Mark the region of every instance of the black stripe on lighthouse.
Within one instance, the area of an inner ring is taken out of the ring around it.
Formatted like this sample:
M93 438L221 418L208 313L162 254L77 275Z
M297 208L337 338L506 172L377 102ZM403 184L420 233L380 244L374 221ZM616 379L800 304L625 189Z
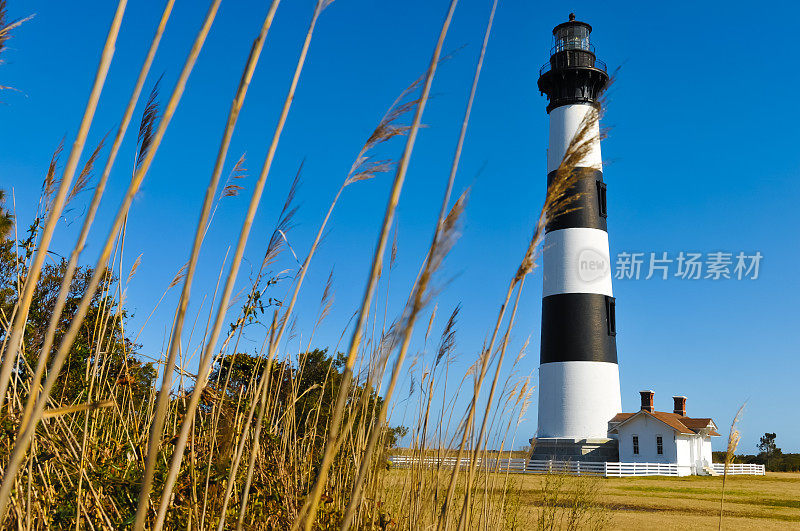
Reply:
M617 363L616 342L615 302L613 298L606 295L591 293L565 293L544 297L542 304L542 329L540 363L575 361L588 361Z
M607 216L606 185L603 180L602 171L591 168L576 168L571 171L577 174L577 180L564 194L568 196L573 196L577 198L569 204L566 212L555 216L547 221L546 232L567 228L592 228L607 231ZM557 169L548 174L547 179L548 189L557 174Z

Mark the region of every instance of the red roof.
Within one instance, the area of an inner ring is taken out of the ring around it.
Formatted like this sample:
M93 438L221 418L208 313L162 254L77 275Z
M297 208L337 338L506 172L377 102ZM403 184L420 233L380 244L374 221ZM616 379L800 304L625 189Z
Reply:
M643 413L651 416L674 429L679 433L686 434L694 434L698 433L703 429L708 429L711 436L721 436L716 430L716 426L711 418L693 418L679 415L675 413L663 412L656 411L652 412L645 410L641 410L635 413L619 413L609 422L615 424L612 429L626 422L637 414Z

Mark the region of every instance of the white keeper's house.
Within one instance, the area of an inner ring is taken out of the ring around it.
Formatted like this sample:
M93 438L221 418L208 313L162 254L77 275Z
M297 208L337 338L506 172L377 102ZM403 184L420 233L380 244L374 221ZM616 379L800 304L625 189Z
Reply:
M695 418L686 416L686 396L673 396L674 406L673 412L654 411L654 392L649 390L640 392L641 398L641 409L634 413L618 413L609 422L609 437L617 439L620 462L635 462L677 464L679 468L679 475L711 474L712 454L711 437L720 436L716 425L711 418Z

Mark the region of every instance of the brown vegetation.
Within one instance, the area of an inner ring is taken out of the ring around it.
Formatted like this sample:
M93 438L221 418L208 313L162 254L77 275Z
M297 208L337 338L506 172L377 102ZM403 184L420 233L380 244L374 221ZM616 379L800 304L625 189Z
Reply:
M400 316L394 318L377 302L379 282L387 283L397 254L395 245L385 257L408 166L457 0L451 1L425 74L400 95L359 150L321 221L310 250L288 281L272 269L287 246L300 170L290 190L256 275L246 287L243 305L233 297L245 250L316 27L330 1L317 0L263 165L251 185L245 188L243 157L233 165L228 183L219 186L233 132L280 0L273 0L247 57L222 135L189 256L163 293L180 286L180 298L172 315L171 332L158 359L147 361L130 329L124 302L127 288L135 283L139 257L127 269L125 241L128 211L160 147L221 2L213 0L177 80L162 106L156 87L144 106L130 182L93 267L78 262L173 7L167 2L85 214L78 241L61 263L46 262L53 234L67 204L90 186L105 151L103 142L79 165L112 57L127 2L120 0L102 52L90 97L63 169L58 175L59 147L45 173L41 202L26 236L0 240L0 336L3 358L0 374L0 404L6 439L0 451L4 471L0 491L0 518L6 527L118 529L333 528L512 528L524 526L526 477L482 471L476 464L490 447L505 452L516 445L516 426L530 403L533 387L529 377L517 376L525 348L515 357L511 379L499 380L526 276L533 272L547 218L569 211L576 196L567 193L580 175L576 170L595 138L600 111L588 113L553 180L518 267L506 273L510 282L487 342L466 374L452 375L459 307L452 309L443 325L437 319L435 276L456 240L469 193L450 201L496 6L492 6L478 59L430 246ZM289 351L286 340L294 336L294 310L307 273L340 196L360 182L393 171L394 177L361 305L342 333L353 332L345 348L314 349L313 335L334 304L331 274L306 344ZM247 193L250 200L231 254L221 266L217 286L204 295L211 303L186 322L199 253L219 201ZM606 519L592 482L552 476L540 486L538 528L604 527ZM452 453L471 460L466 470L414 467L401 477L386 469L386 450L407 432L413 455ZM409 429L389 427L399 374L406 369L414 374L415 412ZM267 329L257 355L243 354L240 344L245 329L257 321ZM413 329L431 305L424 345L416 353L410 348ZM398 161L375 159L375 152L402 138L406 141ZM289 283L289 298L273 299L275 285ZM441 325L437 349L427 354L427 344ZM466 411L456 409L458 396L469 398ZM0 52L8 26L1 25ZM198 373L188 370L194 354Z

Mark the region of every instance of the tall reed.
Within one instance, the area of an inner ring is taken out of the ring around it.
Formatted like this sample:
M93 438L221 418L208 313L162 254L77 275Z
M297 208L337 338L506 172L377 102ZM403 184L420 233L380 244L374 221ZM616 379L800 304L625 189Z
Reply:
M31 438L72 343L85 316L108 260L112 245L125 219L131 202L149 168L185 88L186 83L208 33L221 0L215 0L208 12L204 24L197 37L174 89L156 133L153 138L152 145L132 179L97 262L93 276L67 332L64 336L51 365L51 370L42 389L41 394L36 400L30 420L18 436L4 473L2 485L0 489L0 515L5 514L5 510L14 478L30 443ZM12 328L11 339L4 363L15 355L14 333ZM120 8L109 35L116 37L121 21ZM43 241L49 225L51 234L55 224L48 221L43 234ZM107 72L109 58L104 56L104 60L101 70ZM35 287L34 279L29 276L27 280L28 284ZM62 195L61 190L66 179L62 178L62 182L57 197ZM25 307L24 301L28 287L22 297L21 307ZM69 175L69 162L64 174ZM47 246L40 242L40 251ZM92 110L96 107L96 99L93 100ZM49 217L53 216L56 212L51 210ZM99 98L99 87L96 91ZM124 8L124 2L119 3Z
M0 410L3 407L13 365L21 345L24 328L33 295L55 228L65 204L80 157L87 138L114 53L116 42L128 0L119 0L105 43L95 77L94 83L74 142L57 190L52 202L40 239L38 249L28 270L28 275L23 291L19 300L0 372ZM0 516L5 512L4 489L0 488Z
M475 70L453 159L435 230L425 264L414 288L411 304L404 320L400 343L400 350L392 371L388 387L385 393L385 400L377 418L364 453L357 479L350 495L350 500L344 518L343 529L349 528L354 517L362 494L361 490L366 476L371 466L371 460L381 432L378 428L385 422L390 401L402 367L409 348L416 319L428 297L428 286L432 276L441 264L443 258L453 244L453 232L464 208L465 194L457 201L448 216L447 211L457 171L486 50L497 5L497 0L493 3Z
M358 318L353 330L343 375L343 380L335 404L327 442L315 484L301 511L298 523L303 522L303 529L310 530L315 520L317 508L334 455L339 445L339 435L346 399L351 381L363 327L366 322L384 254L389 232L402 189L410 158L421 122L422 115L428 98L445 39L458 0L452 0L430 62L412 123L408 131L407 139L403 154L399 161L379 236Z
M356 154L301 260L281 253L301 248L292 231L300 172L295 176L260 263L246 283L238 274L321 13L330 2L317 0L262 165L252 186L244 177L244 157L234 163L229 182L219 186L233 134L280 1L268 5L233 97L200 210L189 257L168 284L139 331L130 330L125 307L126 290L135 285L142 254L128 248L128 210L155 157L218 12L220 0L212 1L161 116L157 81L144 110L132 176L92 269L78 264L114 164L172 10L173 0L167 2L70 256L59 264L38 263L38 250L50 244L51 223L87 186L103 152L99 145L84 162L83 171L72 167L71 184L57 176L59 148L47 169L36 219L22 242L0 239L0 251L13 269L0 268L0 288L12 294L10 307L1 297L6 411L0 426L17 438L0 456L5 465L0 497L6 525L24 528L62 527L159 529L292 528L503 528L524 521L517 478L487 462L510 456L532 395L531 376L523 370L524 345L503 382L502 375L527 274L533 272L546 220L573 208L571 190L579 166L596 135L598 113L588 113L550 187L521 264L515 269L492 329L467 371L459 374L456 359L470 356L456 340L461 305L446 311L436 304L435 276L457 238L469 191L451 200L498 2L491 4L429 246L397 316L390 301L400 255L395 218L408 168L457 3L451 0L424 76L401 93ZM343 325L338 343L319 350L318 330L334 305L335 275L329 264L318 264L319 249L341 197L355 184L392 171L394 175L360 304ZM198 295L195 278L202 249L220 200L250 191L237 242L222 253L215 287ZM164 326L162 349L145 364L136 344L140 333L158 321L156 310L179 284L182 291ZM311 327L301 327L299 301L311 267L330 269ZM388 449L412 455L416 463L404 471L386 470ZM401 135L407 137L397 163L375 154ZM420 319L427 325L421 347L411 339ZM464 459L465 466L444 467L444 458ZM485 379L491 378L487 397L480 396ZM401 439L409 442L409 449L396 449ZM408 374L408 393L399 391ZM260 325L255 341L249 332Z
M721 531L722 528L725 490L729 467L733 460L737 448L740 441L740 434L737 426L741 419L746 404L743 404L738 410L731 423L726 449L724 465L722 486L720 498L719 521L718 529Z
M140 95L159 45L174 4L174 0L167 0L154 36L125 111L117 132L101 176L95 187L94 193L83 223L78 240L73 249L70 258L59 292L59 297L53 310L53 317L50 322L45 341L41 349L35 372L32 379L31 396L36 396L54 340L59 317L62 313L66 299L80 255L86 244L89 232L104 193L107 182ZM26 424L32 412L34 401L29 399L23 414L22 426Z
M457 462L459 462L465 453L477 407L477 402L483 382L486 376L497 337L514 290L535 267L535 261L547 220L574 209L574 204L579 196L566 193L573 188L580 176L579 166L596 142L600 140L596 134L599 120L599 109L593 109L585 114L548 188L546 197L531 239L520 264L510 282L487 347L483 351L478 361L478 372L475 382L474 389L458 445ZM444 501L441 507L441 514L437 529L444 529L448 527L448 511L452 502L460 467L453 467ZM480 437L476 443L469 475L474 476L475 458L482 442ZM461 522L463 524L468 511L469 497L467 492L463 507ZM487 406L484 419L488 416L491 406L491 401ZM495 373L495 381L501 368L498 362Z
M181 334L190 296L192 283L203 239L208 223L212 204L238 117L270 27L280 0L273 0L262 25L260 33L253 44L229 112L221 143L206 193L188 264L177 311L174 321L167 357L164 366L161 389L158 394L154 417L151 426L151 433L148 445L148 457L137 512L137 527L143 527L147 506L146 501L149 497L157 455L159 450L172 381L173 370L181 340Z
M324 9L329 4L329 0L317 0L310 24L297 62L294 74L259 177L252 194L250 204L238 240L226 282L220 300L214 324L206 344L205 350L199 362L200 366L198 381L187 408L187 413L183 421L181 432L176 443L162 497L155 529L160 529L163 524L169 497L180 467L184 451L192 425L192 421L200 400L200 396L211 368L210 364L220 332L249 234L272 164L281 134L284 128L305 61L318 18Z

